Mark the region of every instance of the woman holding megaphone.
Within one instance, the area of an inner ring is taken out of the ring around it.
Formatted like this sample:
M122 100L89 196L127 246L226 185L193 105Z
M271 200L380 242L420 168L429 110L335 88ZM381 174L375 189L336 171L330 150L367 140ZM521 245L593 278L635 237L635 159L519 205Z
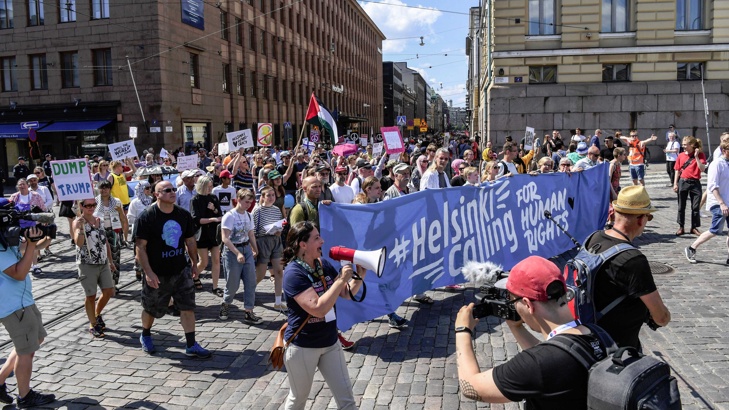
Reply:
M358 294L363 280L354 280L355 273L351 265L344 265L339 272L327 261L321 259L323 240L314 224L305 220L292 226L287 237L284 258L287 263L284 273L284 291L288 304L288 326L285 331L284 338L289 344L285 351L284 361L289 377L290 388L285 407L287 409L303 409L310 391L316 369L319 368L337 403L339 409L356 409L351 382L349 378L343 351L338 339L335 304L339 297L349 299L351 294ZM357 274L363 279L367 270L357 265Z

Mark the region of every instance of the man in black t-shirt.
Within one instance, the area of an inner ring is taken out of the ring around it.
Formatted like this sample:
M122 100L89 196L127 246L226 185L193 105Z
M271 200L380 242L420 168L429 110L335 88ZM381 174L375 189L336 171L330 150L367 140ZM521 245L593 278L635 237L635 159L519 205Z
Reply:
M455 325L458 375L461 392L466 398L493 403L502 403L526 400L526 409L585 409L587 404L587 393L588 369L572 355L556 345L548 342L552 338L570 346L579 345L592 354L594 363L606 357L606 346L599 337L573 318L567 302L571 297L559 268L551 262L538 256L530 256L513 267L508 278L497 282L494 286L507 289L510 298L509 305L522 319L518 321L505 321L523 351L505 363L484 372L480 371L472 346L473 330L478 322L473 316L473 303L463 307L458 314ZM547 342L541 343L524 325L541 334Z
M605 143L605 148L601 149L600 154L600 158L604 161L608 162L613 160L614 156L613 151L615 147L614 142L614 138L611 136L607 136L604 141Z
M295 165L291 161L291 153L288 151L283 151L280 155L282 162L282 164L278 166L277 170L282 176L283 180L283 184L286 194L295 194L297 187L297 176L295 172Z
M670 312L663 302L654 282L647 258L638 249L626 251L605 262L597 273L594 288L596 310L600 311L622 295L628 296L602 317L597 324L608 332L619 347L632 346L640 349L639 331L643 323L650 320L661 326L667 325L671 317ZM645 188L640 185L623 188L618 195L617 200L612 202L615 213L615 222L612 229L596 232L584 246L588 249L596 248L596 252L600 253L619 243L630 243L641 234L652 217L651 213L656 211Z
M191 357L207 358L211 356L210 352L199 345L195 340L195 292L193 280L198 278L196 242L194 238L196 229L191 214L175 204L176 190L170 182L165 180L155 183L152 187L156 202L144 210L137 219L133 236L136 240L137 256L144 273L142 293L142 334L139 339L143 349L148 355L156 352L151 335L151 328L155 319L163 317L167 312L170 300L174 298L175 304L180 311L180 320L184 331L187 344L185 354ZM185 254L186 248L191 264Z

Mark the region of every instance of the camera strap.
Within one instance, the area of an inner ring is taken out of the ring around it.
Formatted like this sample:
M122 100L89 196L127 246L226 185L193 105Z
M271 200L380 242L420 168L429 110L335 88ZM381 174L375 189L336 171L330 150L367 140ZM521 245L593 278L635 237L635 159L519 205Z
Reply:
M559 334L563 332L581 325L580 321L579 320L575 320L568 323L559 326L550 332L546 340L548 340Z

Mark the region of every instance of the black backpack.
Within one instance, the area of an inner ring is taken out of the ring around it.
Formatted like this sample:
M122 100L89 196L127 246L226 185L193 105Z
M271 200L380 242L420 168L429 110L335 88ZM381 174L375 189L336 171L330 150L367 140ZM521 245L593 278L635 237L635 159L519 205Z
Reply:
M676 379L670 373L670 365L652 356L645 356L633 347L625 347L618 349L611 337L597 325L587 324L586 326L596 335L607 348L608 357L596 362L593 354L580 345L558 335L545 342L555 346L568 353L588 370L587 410L676 410L682 408Z

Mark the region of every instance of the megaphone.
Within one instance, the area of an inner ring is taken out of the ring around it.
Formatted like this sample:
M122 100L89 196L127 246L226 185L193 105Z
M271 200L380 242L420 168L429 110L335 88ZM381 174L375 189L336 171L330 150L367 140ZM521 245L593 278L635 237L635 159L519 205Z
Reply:
M378 277L382 277L386 262L386 247L380 248L382 249L370 251L356 250L339 246L330 248L329 257L334 260L353 263L375 272Z

